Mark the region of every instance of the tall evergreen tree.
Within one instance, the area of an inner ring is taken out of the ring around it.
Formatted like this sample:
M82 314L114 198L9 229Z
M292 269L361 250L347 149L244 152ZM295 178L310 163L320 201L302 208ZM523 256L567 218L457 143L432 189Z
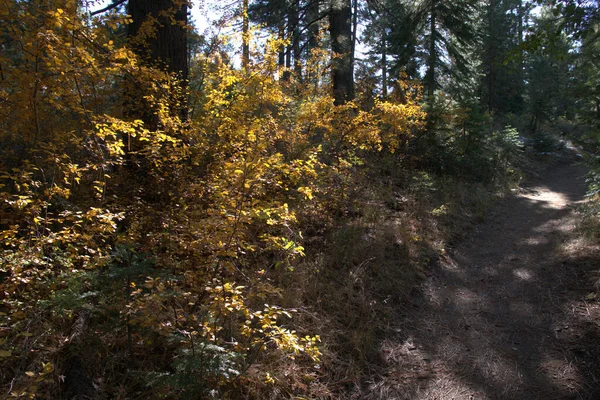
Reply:
M398 77L402 71L412 78L418 78L418 67L415 56L416 52L417 32L416 20L405 3L399 0L384 0L376 1L372 0L368 2L362 13L366 26L362 39L369 49L369 62L380 71L381 81L381 93L385 98L388 93L388 86L393 83L394 77Z
M448 2L437 0L424 0L417 4L415 15L423 25L422 48L424 52L426 71L424 80L427 97L431 102L435 89L443 85L440 76L447 76L457 80L463 79L463 77L472 73L472 63L468 58L470 48L476 43L477 38L475 29L476 7L476 2L472 0L463 0Z
M389 52L395 59L395 70L404 70L415 77L419 72L424 72L423 80L427 97L431 98L437 88L444 86L441 76L459 79L473 72L472 63L469 58L471 49L477 42L477 31L475 27L477 16L477 2L473 0L461 0L450 2L438 0L423 0L416 2L405 0L373 0L368 2L375 11L370 23L376 26L385 26ZM382 14L386 17L378 21Z
M351 6L351 0L332 0L329 15L329 28L331 39L332 61L332 78L334 102L339 105L354 99L355 94L354 89L353 62L352 51L353 43L352 39Z
M129 0L127 10L132 19L132 23L128 25L128 34L133 39L135 47L140 55L150 61L159 63L169 71L179 74L183 80L187 80L188 76L187 33L188 3L183 0Z
M600 2L596 0L564 0L554 5L554 14L562 15L562 25L565 33L577 41L578 45L572 53L574 63L572 71L574 82L574 95L576 103L576 111L583 122L600 126Z
M484 44L482 58L482 72L484 76L484 82L482 82L482 99L489 111L501 113L521 113L523 109L524 81L523 34L532 5L521 0L489 0L485 6L487 24L482 25L482 36Z
M600 128L600 24L594 27L590 27L588 31L583 35L580 48L577 54L577 59L575 64L574 73L576 81L575 94L577 101L577 110L582 120L587 123L594 124Z
M302 78L303 62L310 57L311 50L317 47L317 40L320 21L325 18L325 14L320 11L321 0L256 0L249 5L249 16L251 20L261 25L272 34L283 40L287 40L288 45L279 52L279 64L286 67L284 79L288 79L292 71L298 79Z
M559 26L559 21L549 8L545 8L539 17L535 18L536 32L539 44L530 52L527 75L527 90L528 110L531 117L530 124L532 131L536 132L541 124L572 112L574 106L573 89L573 82L570 77L573 58L572 50L573 46L571 40Z

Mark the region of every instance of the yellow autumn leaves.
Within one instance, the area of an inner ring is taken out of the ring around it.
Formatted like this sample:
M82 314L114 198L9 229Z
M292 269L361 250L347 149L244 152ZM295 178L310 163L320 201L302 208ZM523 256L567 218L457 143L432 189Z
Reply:
M276 276L290 274L305 251L303 225L312 218L328 218L337 211L357 165L366 162L366 154L384 150L397 151L424 119L415 95L402 105L381 100L370 110L353 103L335 108L324 73L327 60L316 52L307 69L307 77L321 75L312 82L281 82L276 67L277 48L271 41L263 60L242 71L225 62L219 51L195 57L190 88L183 87L176 77L140 63L122 38L114 37L114 30L129 22L129 17L110 14L103 20L87 20L73 11L73 1L52 1L51 11L27 8L26 2L12 1L7 11L0 11L10 29L0 29L18 45L1 54L0 98L8 100L0 111L0 140L3 145L0 173L1 261L3 277L0 288L6 297L0 323L8 338L0 345L0 364L11 366L24 356L38 370L19 379L19 387L35 396L37 378L48 375L48 359L26 347L18 335L25 325L44 312L47 346L57 346L62 334L59 319L52 308L37 309L67 287L71 276L96 269L101 276L110 267L121 271L131 267L114 256L118 247L125 247L152 260L153 267L128 275L128 281L89 289L102 299L93 306L116 312L127 325L134 353L145 354L159 341L174 354L193 353L200 344L236 354L241 359L293 357L299 362L314 363L320 356L318 332L308 332L292 325L293 311L280 306L282 295ZM221 388L237 378L222 373L209 384ZM183 96L189 101L190 121L182 117ZM87 297L81 295L77 301L87 306ZM208 371L192 371L199 376L209 376Z

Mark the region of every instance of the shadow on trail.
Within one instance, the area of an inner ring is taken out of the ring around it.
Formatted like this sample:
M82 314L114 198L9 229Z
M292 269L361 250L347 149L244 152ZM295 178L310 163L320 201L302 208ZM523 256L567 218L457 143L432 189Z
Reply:
M392 399L600 399L600 305L590 306L584 299L593 290L592 272L600 266L599 254L570 255L566 241L573 236L575 217L571 206L582 199L585 191L581 168L561 164L548 174L544 181L504 201L498 213L476 229L471 239L443 257L400 328L402 340L383 342L382 353L388 367L385 379L370 386L372 397Z

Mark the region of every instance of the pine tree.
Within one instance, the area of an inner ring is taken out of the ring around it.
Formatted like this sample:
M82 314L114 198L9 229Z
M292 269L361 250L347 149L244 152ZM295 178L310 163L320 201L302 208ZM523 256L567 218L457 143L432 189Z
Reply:
M553 120L557 117L565 116L574 106L573 90L570 70L573 58L571 51L573 47L571 40L559 26L559 22L549 8L545 8L539 17L535 18L536 29L535 34L539 44L534 48L529 55L527 75L527 90L528 110L531 118L530 125L532 131L537 132L543 123Z
M297 79L302 79L303 67L304 62L310 57L312 49L316 48L320 21L324 19L326 15L320 11L321 0L257 0L249 5L249 16L252 21L263 26L265 30L283 40L287 40L288 44L279 53L279 65L287 68L282 78L287 81L293 72Z
M532 5L521 0L489 0L485 6L486 19L488 23L481 26L484 48L482 56L482 71L484 78L482 85L483 100L489 111L502 114L511 113L519 114L523 111L524 79L523 30Z
M331 7L329 13L329 28L331 39L332 63L332 78L334 102L338 105L354 99L354 87L353 64L352 52L353 42L351 15L351 0L332 0Z
M128 34L133 40L138 53L152 63L159 63L170 72L179 74L181 79L185 81L188 77L187 33L187 2L183 0L129 0L127 10L132 19L132 23L128 25ZM156 21L150 25L149 21Z
M362 14L367 26L363 34L362 41L370 48L368 61L376 70L380 71L381 81L381 93L384 98L388 96L388 88L395 78L399 77L401 72L406 74L410 78L418 78L418 66L415 59L417 38L415 21L408 8L402 1L394 0L370 1Z

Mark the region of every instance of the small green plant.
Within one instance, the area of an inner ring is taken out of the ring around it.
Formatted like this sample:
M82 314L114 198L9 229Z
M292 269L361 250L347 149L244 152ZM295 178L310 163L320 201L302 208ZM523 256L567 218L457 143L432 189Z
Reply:
M549 132L543 131L539 131L534 134L532 144L533 148L536 152L543 153L549 153L557 150L559 146L557 140Z
M522 154L524 147L524 142L520 139L518 130L510 126L506 126L501 132L494 132L490 140L492 146L496 157L496 162L506 168L511 164L514 164Z
M213 388L223 382L236 378L243 372L244 364L244 358L241 354L207 342L200 342L189 348L183 348L179 349L172 363L172 372L150 373L147 380L151 386L161 393L177 394L177 398L184 399L215 398L216 392ZM189 338L179 337L177 341L189 342L194 339L190 336Z

